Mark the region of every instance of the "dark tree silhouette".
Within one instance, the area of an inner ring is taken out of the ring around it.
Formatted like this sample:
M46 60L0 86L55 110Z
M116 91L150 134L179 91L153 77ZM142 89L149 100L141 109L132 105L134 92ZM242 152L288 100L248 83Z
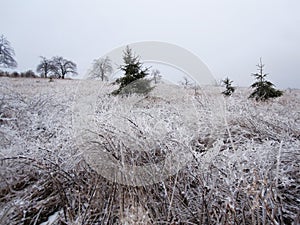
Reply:
M93 78L99 78L102 80L100 81L108 80L108 76L111 74L113 69L112 70L111 60L107 57L103 58L102 58L94 60L92 69L89 72L90 77Z
M9 41L3 36L5 35L1 35L0 38L0 67L7 68L15 68L17 67L17 63L15 59L14 58L15 54L14 50L11 46Z
M146 94L150 92L153 88L150 86L151 80L145 79L145 78L148 74L148 68L142 69L143 65L140 61L138 56L135 56L131 49L127 46L124 52L123 61L124 61L124 65L123 65L119 68L124 72L124 76L116 80L115 83L120 85L119 89L115 90L112 94L132 94L130 93Z
M41 77L47 78L49 74L55 70L54 66L52 61L42 56L41 55L41 60L37 67L36 71L41 75Z
M225 86L226 90L221 93L226 96L231 96L232 94L235 90L235 89L232 85L233 81L231 81L228 77L223 80L222 81L222 82Z
M75 63L69 60L62 58L64 57L57 56L52 58L53 68L53 70L55 77L64 79L67 74L76 75L77 75L77 67Z
M254 73L252 74L255 78L257 81L251 85L251 89L252 87L254 90L249 97L249 98L253 98L257 101L265 101L271 98L273 98L281 96L283 93L283 92L274 88L274 84L269 81L266 80L266 76L269 74L265 74L263 71L265 65L262 63L262 59L260 57L260 61L258 65L257 65L259 73Z

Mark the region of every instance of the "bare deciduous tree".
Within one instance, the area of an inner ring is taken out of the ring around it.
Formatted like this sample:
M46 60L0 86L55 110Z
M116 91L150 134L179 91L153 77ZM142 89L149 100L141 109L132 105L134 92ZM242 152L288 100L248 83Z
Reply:
M102 82L103 81L107 81L108 80L108 76L111 74L113 69L112 68L111 61L108 56L104 58L94 59L96 60L94 60L92 68L89 72L90 77L93 78L100 78Z
M53 72L54 68L53 62L45 57L41 56L41 60L38 66L37 67L36 71L41 74L41 77L47 78L50 73Z
M17 67L17 63L15 59L14 58L15 54L14 50L11 46L9 41L3 36L5 35L1 35L0 40L0 67L9 68L13 68Z
M52 58L53 68L54 75L58 78L60 78L64 79L67 74L76 75L77 75L77 67L75 63L69 60L62 58L64 57L57 56Z
M159 83L160 79L161 81L162 76L159 70L157 69L153 69L151 73L151 74L153 78L151 79L153 79L155 84Z

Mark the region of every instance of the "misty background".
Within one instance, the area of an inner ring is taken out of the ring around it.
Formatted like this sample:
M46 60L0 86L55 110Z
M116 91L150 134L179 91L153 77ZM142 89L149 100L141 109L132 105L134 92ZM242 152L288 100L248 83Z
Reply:
M250 73L256 72L256 66L261 56L266 65L265 72L270 74L268 79L280 88L300 88L300 16L299 12L300 4L299 0L245 0L241 1L235 0L212 0L208 1L196 0L167 0L163 1L119 0L104 1L100 0L28 0L24 1L16 0L1 0L0 31L10 42L16 53L16 59L18 63L17 71L35 70L40 60L39 56L50 58L54 56L60 56L73 61L77 64L79 74L85 74L91 65L93 60L100 57L114 48L134 42L154 40L171 43L185 48L198 56L210 69L217 80L223 79L227 76L238 86L249 86L254 80Z

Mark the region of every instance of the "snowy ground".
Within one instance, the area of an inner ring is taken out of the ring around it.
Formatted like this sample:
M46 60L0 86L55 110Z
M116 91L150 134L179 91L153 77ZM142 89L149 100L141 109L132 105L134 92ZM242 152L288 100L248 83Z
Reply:
M247 98L252 90L239 87L232 97L223 99L220 88L204 87L198 90L186 89L170 85L158 85L149 96L116 97L108 95L115 87L98 81L58 80L50 82L46 79L18 79L1 77L0 85L0 224L200 224L300 224L300 90L286 90L283 97L264 103L258 103ZM95 149L107 152L119 165L141 166L162 161L170 154L179 155L183 152L191 153L192 159L184 160L179 170L162 180L146 181L146 177L138 177L135 186L126 185L126 180L114 180L111 171L104 171L103 166L106 162L93 153Z

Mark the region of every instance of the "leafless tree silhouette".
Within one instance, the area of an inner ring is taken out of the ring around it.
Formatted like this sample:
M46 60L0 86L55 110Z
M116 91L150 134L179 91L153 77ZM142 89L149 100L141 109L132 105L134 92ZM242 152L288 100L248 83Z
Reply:
M41 60L37 67L36 71L41 74L41 77L47 78L50 73L53 72L54 68L53 62L45 57L41 56Z
M77 75L77 67L75 63L69 60L62 58L64 57L57 56L52 58L53 68L54 75L58 78L60 78L64 79L67 74Z
M93 78L100 78L102 82L103 81L108 80L108 76L112 73L112 68L111 61L108 56L104 58L94 59L96 60L94 60L92 68L89 72L90 77Z

